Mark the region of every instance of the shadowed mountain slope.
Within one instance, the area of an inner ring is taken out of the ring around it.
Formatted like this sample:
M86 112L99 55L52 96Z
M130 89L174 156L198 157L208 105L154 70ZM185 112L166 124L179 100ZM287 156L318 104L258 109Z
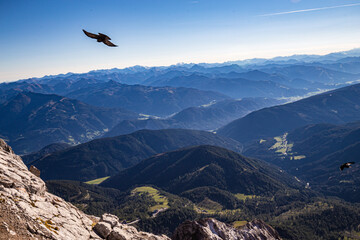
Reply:
M325 123L342 124L348 122L355 121L360 119L360 84L357 84L317 95L288 104L262 109L251 113L244 117L232 122L218 130L218 134L232 138L244 143L263 138L280 135L286 132L305 125L317 123Z
M189 88L159 87L155 87L139 85L127 85L112 81L109 82L92 85L70 93L65 95L96 106L105 107L121 107L140 113L162 116L166 116L182 110L188 107L203 105L215 100L217 101L227 99L228 97L219 93Z
M359 74L355 74L344 72L328 69L325 67L315 66L295 65L284 67L276 67L265 71L269 72L281 74L283 76L290 79L302 79L311 82L315 82L327 84L345 83L345 82L357 80L360 78Z
M133 167L129 168L110 178L101 184L103 186L116 188L122 190L126 190L138 185L151 184L173 193L178 193L199 187L210 186L236 193L263 195L273 194L280 190L289 189L289 186L298 186L295 180L288 175L262 161L247 158L229 150L214 146L203 145L201 146L196 146L156 155L141 162Z
M139 131L131 134L110 138L97 139L87 143L82 144L57 152L53 153L48 156L31 163L41 170L43 179L60 179L85 181L117 174L119 171L132 166L144 159L156 154L188 146L207 144L216 145L239 151L243 148L239 143L231 139L228 139L209 132L191 130L175 129L170 129L166 130L156 130L158 131L145 130Z
M156 81L152 83L155 86L189 87L203 90L214 91L220 92L234 98L247 97L287 97L297 95L302 95L308 92L302 89L294 89L284 85L267 80L260 80L256 81L243 78L239 78L209 77L197 74L193 74L188 76L180 76L170 79Z
M0 106L0 131L2 136L12 145L14 150L18 153L28 153L38 150L51 143L62 142L72 144L76 144L90 140L102 134L111 128L121 120L137 117L137 114L124 109L112 109L96 107L85 104L79 101L56 95L48 95L37 93L25 92L19 94Z
M322 124L310 125L296 129L283 136L281 145L286 145L289 147L284 151L279 151L280 148L275 148L276 141L269 138L265 142L253 144L243 153L247 155L260 158L278 165L291 173L308 182L312 188L319 190L326 194L333 195L343 198L349 201L359 201L360 197L360 179L359 175L360 171L359 161L360 147L360 122L357 122L338 126L329 124ZM354 160L355 164L349 169L339 170L340 165Z
M185 109L171 117L164 119L153 119L151 118L144 120L137 119L133 120L126 120L122 121L107 133L103 136L109 137L126 134L143 129L150 129L155 130L160 129L177 128L203 130L214 130L240 117L244 116L250 112L261 108L283 103L285 101L265 98L245 98L240 100L226 100L215 103L208 106L192 107Z
M54 152L63 150L72 146L72 145L65 143L54 143L44 147L38 151L33 153L21 156L22 159L25 164L28 164L35 160L37 160L49 155Z

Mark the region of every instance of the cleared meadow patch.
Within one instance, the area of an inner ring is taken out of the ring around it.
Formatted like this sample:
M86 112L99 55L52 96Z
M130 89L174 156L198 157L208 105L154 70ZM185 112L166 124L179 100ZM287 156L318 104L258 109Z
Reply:
M101 183L110 177L111 176L107 176L107 177L100 178L85 182L87 184L93 184L97 185Z
M142 187L138 187L132 190L131 194L149 194L149 196L153 198L153 199L157 204L149 208L149 211L152 212L157 211L155 210L165 209L169 208L167 196L161 195L159 191L156 189L148 186L144 186Z
M256 197L256 195L247 195L239 193L235 194L234 194L236 198L239 198L237 199L245 201L247 199L251 199Z

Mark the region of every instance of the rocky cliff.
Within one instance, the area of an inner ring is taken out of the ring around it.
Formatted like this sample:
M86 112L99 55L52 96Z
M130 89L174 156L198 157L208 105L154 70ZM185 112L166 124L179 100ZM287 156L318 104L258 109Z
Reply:
M86 215L71 204L56 196L47 192L45 184L39 177L40 173L36 168L30 168L30 172L19 156L15 155L11 148L0 138L0 240L34 239L75 240L90 239L125 240L170 240L169 237L162 235L161 236L139 231L135 228L125 224L121 224L119 220L116 216L109 214L105 214L100 218L92 216ZM241 229L236 229L226 224L213 219L205 219L197 221L187 221L179 226L174 233L173 240L180 240L194 239L205 240L232 240L239 239L247 240L280 239L276 231L263 222L258 220L249 223Z
M165 236L158 236L147 233L139 232L133 227L119 223L117 217L110 215L105 215L100 219L96 217L86 215L71 204L56 196L47 192L45 184L39 177L29 171L19 156L15 155L11 148L0 138L0 239L55 239L68 240L75 239L79 240L84 239L102 239L106 237L110 240L125 239L145 239L168 240L169 238ZM38 172L32 171L38 175Z

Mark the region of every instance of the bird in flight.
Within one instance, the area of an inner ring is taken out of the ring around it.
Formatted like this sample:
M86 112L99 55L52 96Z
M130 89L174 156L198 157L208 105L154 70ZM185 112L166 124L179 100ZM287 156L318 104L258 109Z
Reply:
M106 35L101 33L97 34L95 34L88 32L83 29L83 31L85 34L87 36L94 39L97 39L97 42L102 42L106 45L112 47L116 47L118 46L109 41L112 39Z
M354 162L349 162L342 164L340 167L341 172L344 168L351 168L351 165L356 163Z

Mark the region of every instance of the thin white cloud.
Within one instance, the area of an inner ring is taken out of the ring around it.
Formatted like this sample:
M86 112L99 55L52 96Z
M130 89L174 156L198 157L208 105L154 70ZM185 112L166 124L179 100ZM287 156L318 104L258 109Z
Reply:
M259 15L257 15L261 17L272 16L281 15L297 13L308 12L314 11L318 11L330 9L339 8L349 7L356 6L360 6L360 3L356 3L352 4L340 5L335 6L323 7L319 8L305 9L292 11L282 12L274 13Z

